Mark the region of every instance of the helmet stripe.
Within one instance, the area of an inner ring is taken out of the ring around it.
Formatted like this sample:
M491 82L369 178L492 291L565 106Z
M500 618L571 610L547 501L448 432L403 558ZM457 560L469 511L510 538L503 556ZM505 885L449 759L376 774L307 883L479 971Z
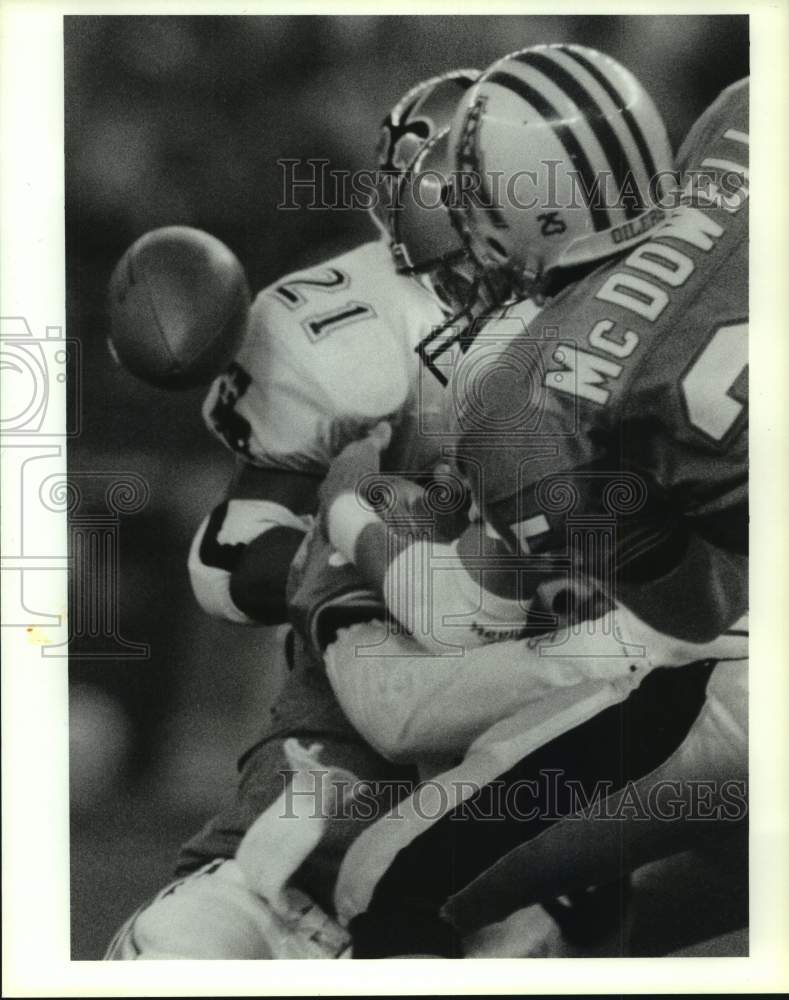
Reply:
M637 203L630 197L623 206L627 219L636 218L643 210L643 203L638 188L632 188L633 170L624 147L607 118L603 109L581 82L545 52L533 51L514 56L515 60L536 69L566 94L583 114L584 118L600 145L613 172L620 195L629 176L631 180L630 190L637 196Z
M648 180L654 178L657 172L654 160L648 143L635 117L627 106L624 99L616 88L611 82L592 61L570 46L559 46L560 50L568 56L572 58L592 76L606 92L621 113L632 134L648 175Z
M627 152L631 166L635 173L635 185L631 180L629 194L635 188L644 202L650 202L650 176L632 131L628 124L622 104L616 96L612 97L602 84L573 58L567 47L551 46L553 57L579 80L583 86L593 94L599 105L603 108L610 123ZM641 118L640 102L636 100L637 107L626 112L639 127L636 118ZM625 95L626 102L634 99L628 88L628 82L625 78L620 89ZM615 74L604 65L600 69L602 80L606 80L606 73Z
M606 206L600 204L597 197L591 203L588 197L596 191L596 177L588 158L573 131L562 122L562 117L556 109L540 92L518 77L510 73L497 71L488 78L488 82L498 84L514 92L533 107L536 112L551 125L552 130L562 145L573 164L580 173L583 184L583 195L589 209L595 231L603 231L612 227Z

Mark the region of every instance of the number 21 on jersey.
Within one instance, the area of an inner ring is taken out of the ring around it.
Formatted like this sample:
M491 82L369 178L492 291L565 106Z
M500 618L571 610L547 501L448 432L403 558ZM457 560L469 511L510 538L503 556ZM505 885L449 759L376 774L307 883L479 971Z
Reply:
M350 277L338 268L327 268L322 275L292 279L276 285L273 290L274 296L290 310L298 310L307 304L307 291L316 292L320 294L335 294L350 288ZM310 340L314 342L329 334L349 325L376 316L374 309L367 302L347 301L337 308L312 314L301 320L301 325Z

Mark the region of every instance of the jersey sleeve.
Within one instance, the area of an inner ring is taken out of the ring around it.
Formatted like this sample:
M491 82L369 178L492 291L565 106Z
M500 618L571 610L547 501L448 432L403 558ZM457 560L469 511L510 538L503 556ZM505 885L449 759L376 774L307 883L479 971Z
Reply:
M748 605L748 270L749 145L747 80L726 90L696 124L679 154L684 204L659 241L670 253L687 255L694 269L687 283L695 282L695 293L686 297L632 383L623 413L623 433L636 435L647 415L652 415L648 433L638 437L641 460L663 485L673 510L681 512L686 538L684 549L669 570L646 580L622 575L618 595L637 613L648 614L658 628L698 640L713 638L746 613ZM689 250L683 240L693 219L702 219L708 240Z
M313 512L317 506L316 485L308 476L269 469L261 469L239 462L224 501L214 508L201 524L191 547L188 564L191 583L197 601L208 614L239 624L279 624L287 620L285 595L290 565L306 533L313 523Z
M231 499L222 502L203 520L195 536L189 554L188 565L190 580L196 600L207 614L238 624L250 625L278 623L285 620L284 613L273 616L270 610L283 605L291 556L310 526L310 519L298 516L280 503L264 499ZM265 571L258 571L254 585L247 588L252 594L259 592L259 599L240 600L234 589L234 578L243 567L253 545L266 554L256 561Z
M630 435L629 460L634 461L636 448L642 462L668 490L676 505L718 544L743 546L742 532L735 529L734 521L744 524L743 512L747 497L749 154L747 81L727 89L695 126L682 150L682 205L659 231L657 253L688 274L666 308L659 334L630 383L622 414L624 433ZM646 417L650 419L648 433L639 433Z

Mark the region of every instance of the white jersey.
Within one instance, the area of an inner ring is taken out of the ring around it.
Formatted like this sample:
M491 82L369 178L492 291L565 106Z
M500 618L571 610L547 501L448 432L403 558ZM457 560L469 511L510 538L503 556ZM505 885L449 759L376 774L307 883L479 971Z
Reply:
M332 459L348 442L361 437L381 419L390 419L396 427L412 423L404 418L416 404L419 363L417 345L445 320L437 301L416 280L396 274L385 242L375 240L312 269L297 272L267 287L258 295L252 307L246 336L234 363L212 385L202 410L210 430L233 451L254 465L306 472L323 473Z

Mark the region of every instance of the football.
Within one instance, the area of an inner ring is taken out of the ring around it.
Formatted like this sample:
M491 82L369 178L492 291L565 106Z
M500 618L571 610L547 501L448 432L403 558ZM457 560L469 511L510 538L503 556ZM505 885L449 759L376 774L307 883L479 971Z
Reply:
M152 385L179 390L207 383L228 365L241 343L249 314L250 294L244 270L233 252L220 240L203 231L182 225L156 229L140 237L123 255L112 274L109 287L109 348L116 361L131 373Z

